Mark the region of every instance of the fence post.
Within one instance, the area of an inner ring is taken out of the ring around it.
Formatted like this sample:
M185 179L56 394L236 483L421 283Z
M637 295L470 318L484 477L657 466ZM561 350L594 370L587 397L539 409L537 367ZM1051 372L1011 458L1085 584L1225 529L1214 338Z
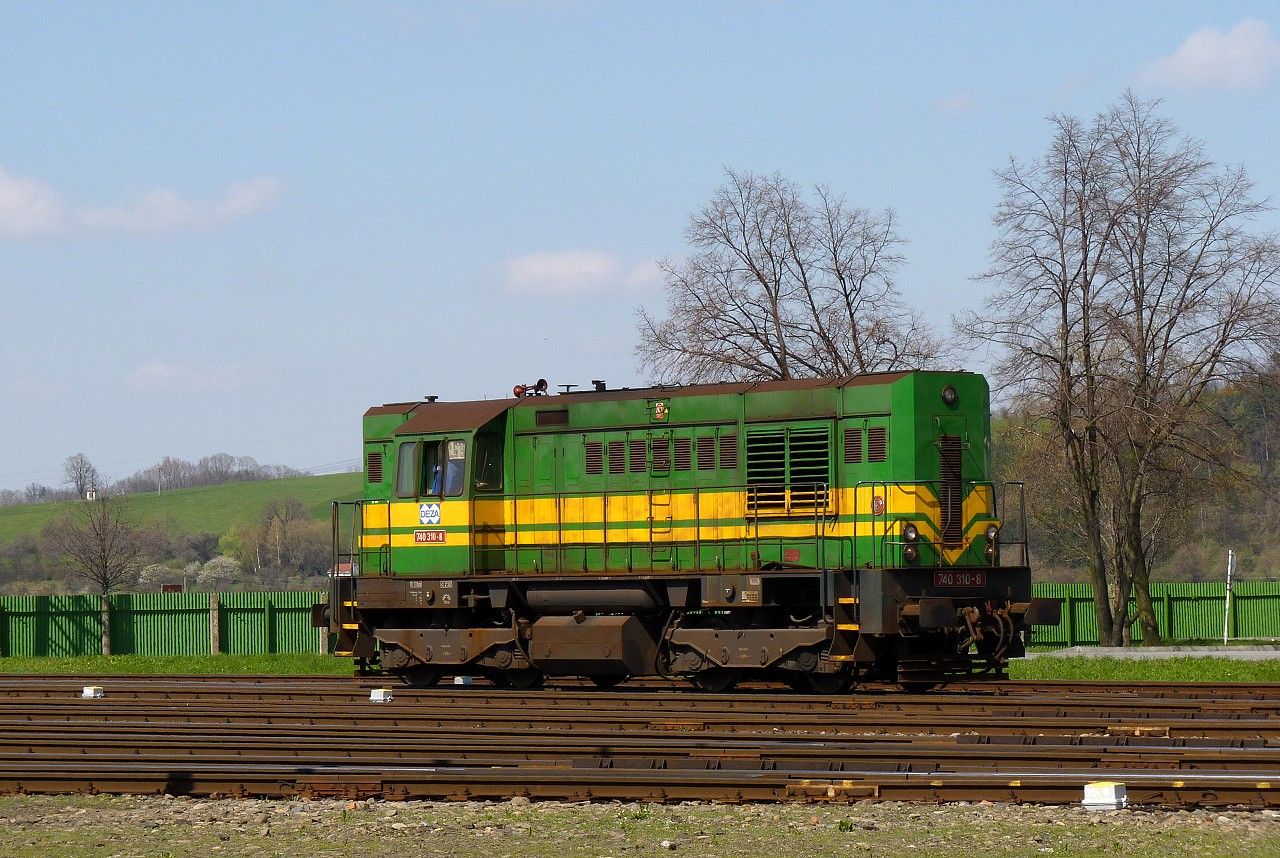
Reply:
M1162 595L1165 618L1165 624L1164 637L1168 639L1174 639L1174 617L1172 588L1165 584Z
M1064 598L1067 616L1067 646L1071 647L1076 645L1076 627L1074 605L1074 600L1068 592Z
M215 655L220 654L220 608L219 597L217 593L211 593L209 599L209 624L210 654Z

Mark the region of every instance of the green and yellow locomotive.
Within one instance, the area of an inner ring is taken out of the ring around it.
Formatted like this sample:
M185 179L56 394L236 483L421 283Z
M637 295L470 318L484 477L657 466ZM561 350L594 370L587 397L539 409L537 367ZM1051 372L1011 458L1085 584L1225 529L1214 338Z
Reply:
M1057 621L1031 594L1019 485L997 492L989 477L989 392L983 376L960 372L897 372L828 379L611 390L596 382L594 390L546 395L546 382L517 387L511 399L458 402L423 401L376 406L364 414L365 498L334 506L334 572L328 606L317 606L317 623L329 626L336 652L420 685L446 674L486 675L498 683L528 688L548 675L579 675L609 686L631 676L683 676L705 690L723 689L744 678L777 678L800 688L832 692L864 680L924 685L978 673L1001 676L1008 658L1022 653L1028 623Z

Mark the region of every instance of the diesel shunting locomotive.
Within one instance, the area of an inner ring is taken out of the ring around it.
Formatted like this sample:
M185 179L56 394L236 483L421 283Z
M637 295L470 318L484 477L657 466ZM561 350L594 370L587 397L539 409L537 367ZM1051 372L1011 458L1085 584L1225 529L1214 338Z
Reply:
M365 496L333 507L334 566L327 605L316 605L315 624L329 629L334 652L419 686L449 674L485 675L500 685L531 688L548 675L582 675L605 687L634 676L684 677L703 690L722 690L747 677L775 679L809 691L835 692L865 681L924 687L958 676L1003 676L1008 658L1023 654L1030 623L1056 623L1055 604L1032 599L1020 484L994 485L989 476L989 387L977 373L914 371L834 378L623 389L605 387L548 395L546 381L516 387L510 399L454 402L427 400L371 407L364 416Z

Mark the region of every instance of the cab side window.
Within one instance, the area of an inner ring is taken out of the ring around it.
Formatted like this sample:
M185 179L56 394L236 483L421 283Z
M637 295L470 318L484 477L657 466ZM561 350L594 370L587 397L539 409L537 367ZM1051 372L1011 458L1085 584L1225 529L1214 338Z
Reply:
M418 497L418 442L413 441L399 443L397 451L396 476L395 491L397 497L402 498Z
M485 492L501 491L503 484L503 445L501 435L479 435L476 440L475 459L473 469L475 490Z
M444 462L444 479L443 483L444 495L450 497L456 497L462 495L465 483L466 445L465 440L448 440L446 447L447 455Z

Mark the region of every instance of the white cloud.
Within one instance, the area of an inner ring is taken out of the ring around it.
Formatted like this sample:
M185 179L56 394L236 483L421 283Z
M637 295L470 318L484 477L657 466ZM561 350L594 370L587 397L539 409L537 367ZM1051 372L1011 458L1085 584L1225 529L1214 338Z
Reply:
M507 260L505 287L510 294L533 296L570 295L597 291L617 283L622 273L622 265L614 255L606 251L584 249L578 250L537 252Z
M131 232L167 232L192 226L196 216L195 206L173 191L161 189L145 193L127 205L112 207L86 207L79 210L78 216L82 224L90 228Z
M232 185L226 192L221 201L217 203L214 213L217 219L222 222L227 222L259 213L271 207L281 195L283 188L282 182L274 177L262 176Z
M280 181L272 177L258 177L229 187L223 195L212 201L193 202L168 189L157 189L141 195L126 205L110 207L84 207L79 212L79 219L86 227L140 233L160 233L194 229L207 229L227 224L263 211L275 202L282 189Z
M635 265L628 271L624 283L630 288L638 290L646 290L656 288L664 283L664 274L657 260L650 260Z
M971 113L976 109L976 101L972 93L964 91L957 91L934 101L933 106L936 112L945 117L957 117Z
M1246 18L1226 33L1211 27L1199 30L1191 34L1174 53L1158 60L1140 76L1144 84L1200 91L1260 91L1272 84L1280 73L1280 44L1265 21Z
M38 180L14 176L0 167L0 235L19 237L29 237L57 232L64 227L65 209L61 199L53 189Z
M246 379L244 368L234 364L200 366L187 363L173 363L161 360L152 360L135 368L125 379L126 386L136 391L176 391L185 393L232 389L241 385Z
M639 290L649 289L662 282L662 274L656 261L647 261L629 266L623 263L618 256L608 251L593 249L536 252L508 260L505 264L506 273L504 287L509 294L527 296L565 296L586 294L621 287Z

